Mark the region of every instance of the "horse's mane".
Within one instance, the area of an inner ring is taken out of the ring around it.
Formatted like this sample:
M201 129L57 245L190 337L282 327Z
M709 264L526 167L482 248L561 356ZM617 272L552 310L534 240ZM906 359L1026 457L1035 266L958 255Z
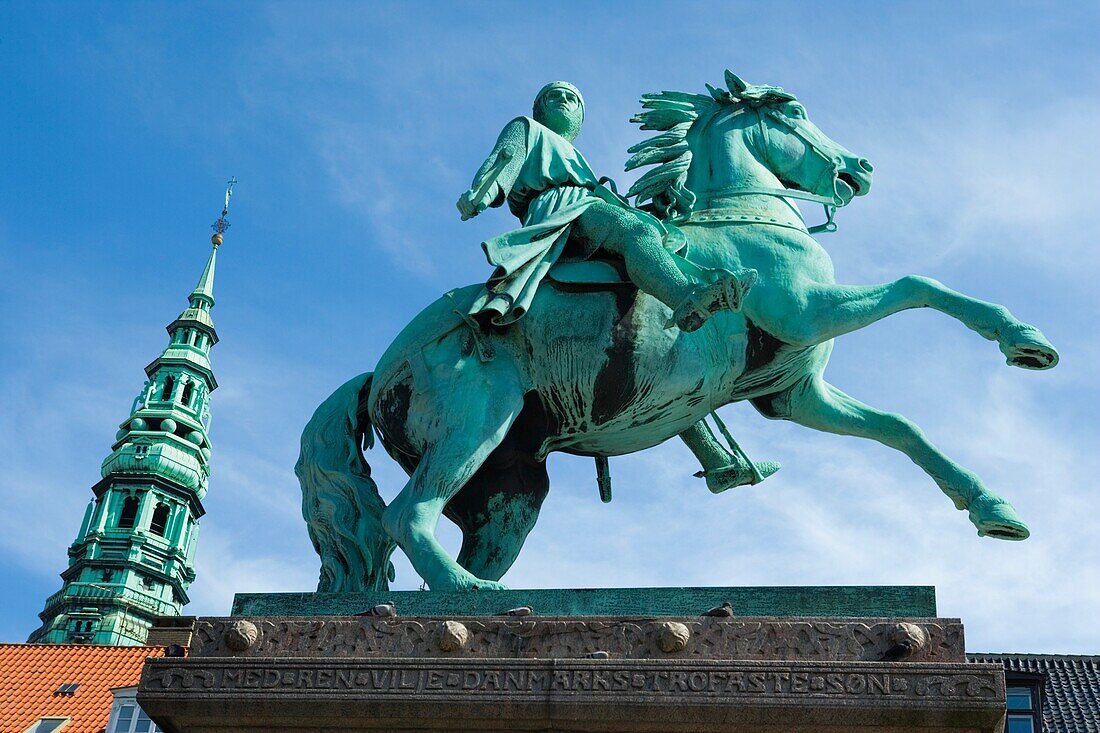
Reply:
M639 123L642 130L656 130L662 132L629 148L631 155L624 166L627 171L649 165L656 165L633 184L626 195L636 197L636 204L652 211L661 218L676 221L688 218L697 197L685 186L693 155L686 138L689 130L700 118L706 120L726 108L743 103L755 107L796 99L793 95L776 86L747 84L727 69L725 75L726 90L720 90L707 84L709 95L670 91L643 94L640 101L644 111L633 116L630 122Z

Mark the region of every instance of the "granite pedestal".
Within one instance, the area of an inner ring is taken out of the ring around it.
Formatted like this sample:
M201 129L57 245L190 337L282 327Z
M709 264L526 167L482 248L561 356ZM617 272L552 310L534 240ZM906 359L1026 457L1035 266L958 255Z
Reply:
M591 731L866 732L893 733L904 731L994 733L1004 724L1005 696L1003 672L1000 666L965 663L962 623L929 614L855 616L799 615L801 600L787 598L788 615L736 615L736 606L675 607L678 613L587 615L561 613L563 608L586 609L585 595L561 591L555 615L539 610L539 591L508 591L508 595L476 594L479 614L413 614L419 604L447 601L430 593L386 594L385 605L364 597L363 616L325 616L256 615L166 620L159 632L177 641L189 634L188 655L148 660L143 673L137 700L168 733L288 731ZM684 589L686 597L712 602L716 597L738 598L733 589ZM817 589L822 593L851 599L852 590ZM906 602L921 607L920 593L914 590ZM322 599L312 598L311 613L323 610ZM238 598L235 610L242 610L247 599ZM614 603L630 606L624 595Z

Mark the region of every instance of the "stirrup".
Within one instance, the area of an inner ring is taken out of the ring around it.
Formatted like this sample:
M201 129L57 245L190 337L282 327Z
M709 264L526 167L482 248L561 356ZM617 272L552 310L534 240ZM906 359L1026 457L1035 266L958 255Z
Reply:
M747 269L735 274L720 270L714 282L696 286L674 312L664 328L678 327L681 331L690 332L697 330L716 312L726 309L736 312L740 311L745 296L757 279L757 270Z
M738 462L720 468L695 472L694 477L706 479L708 489L713 493L717 494L736 487L748 485L756 485L779 470L782 466L778 462L768 461L752 462L751 467Z

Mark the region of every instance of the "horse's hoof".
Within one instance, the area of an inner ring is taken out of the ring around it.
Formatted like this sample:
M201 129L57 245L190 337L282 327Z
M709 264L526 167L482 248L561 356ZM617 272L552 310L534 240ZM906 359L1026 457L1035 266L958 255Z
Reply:
M444 574L428 582L428 587L433 591L478 591L507 590L506 586L500 582L478 578L464 569L457 570Z
M1029 538L1030 530L1016 512L1010 503L999 497L988 494L983 494L969 504L969 519L976 526L979 536L986 536L998 539L1019 541Z
M1009 365L1032 370L1043 370L1052 368L1059 362L1059 354L1038 328L1025 324L1021 324L1008 335L1001 340L1000 348L1004 354Z

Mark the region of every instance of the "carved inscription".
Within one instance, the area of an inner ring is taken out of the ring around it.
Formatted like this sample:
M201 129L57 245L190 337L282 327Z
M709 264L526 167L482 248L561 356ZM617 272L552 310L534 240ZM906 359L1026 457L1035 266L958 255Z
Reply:
M254 690L306 692L313 691L354 691L367 694L498 693L636 693L656 695L715 697L768 696L772 697L811 696L862 698L910 697L970 698L991 699L997 696L997 682L991 674L924 674L862 671L831 672L809 669L642 669L622 667L560 669L555 666L543 668L425 668L334 666L287 667L258 663L254 665L197 669L188 664L149 670L144 686L181 690L196 689L227 691Z

